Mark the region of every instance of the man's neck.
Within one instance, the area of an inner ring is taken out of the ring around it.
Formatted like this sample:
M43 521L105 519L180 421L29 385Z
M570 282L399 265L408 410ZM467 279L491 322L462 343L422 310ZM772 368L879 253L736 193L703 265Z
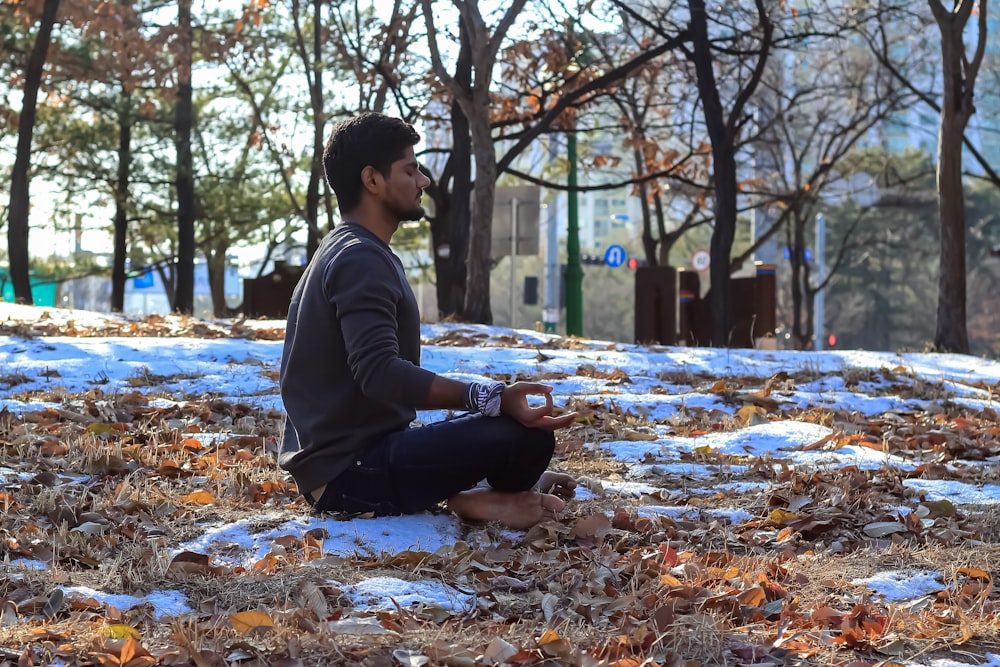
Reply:
M383 211L373 212L363 205L359 205L352 211L343 215L343 220L363 227L375 235L387 245L391 243L391 238L399 226L399 221L387 218Z

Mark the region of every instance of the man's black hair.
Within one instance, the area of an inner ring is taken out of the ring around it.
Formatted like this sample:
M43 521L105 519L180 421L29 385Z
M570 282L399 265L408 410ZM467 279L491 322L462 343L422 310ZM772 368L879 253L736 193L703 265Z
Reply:
M392 163L402 158L406 149L419 143L421 137L411 125L400 119L373 112L368 112L340 122L334 127L330 138L326 145L323 156L324 168L327 181L337 197L339 208L342 214L352 211L360 201L361 183L361 172L367 166L372 166L385 177L389 176Z

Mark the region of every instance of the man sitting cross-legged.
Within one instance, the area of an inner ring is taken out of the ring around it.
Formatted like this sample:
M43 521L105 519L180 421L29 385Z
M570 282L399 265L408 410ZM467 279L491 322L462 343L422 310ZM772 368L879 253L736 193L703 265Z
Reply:
M472 520L494 520L519 530L560 514L576 483L569 475L546 471L554 451L554 430L574 422L574 413L555 415L550 386L534 383L464 383L420 368L419 310L400 261L389 244L401 221L422 219L421 197L430 180L419 170L413 147L420 141L415 129L401 120L369 112L336 125L323 155L326 177L337 198L343 221L323 239L291 299L281 364L280 391L288 415L278 463L293 476L306 499L319 511L406 513L420 512L444 500L459 517ZM420 427L410 427L417 409L464 409L474 414ZM532 395L545 399L541 405L528 404Z

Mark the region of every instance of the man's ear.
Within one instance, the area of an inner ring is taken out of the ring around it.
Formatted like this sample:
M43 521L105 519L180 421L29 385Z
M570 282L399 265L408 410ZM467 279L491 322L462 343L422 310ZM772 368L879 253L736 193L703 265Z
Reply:
M373 194L377 192L379 184L382 179L382 175L374 166L368 165L363 168L361 172L361 181L363 188Z

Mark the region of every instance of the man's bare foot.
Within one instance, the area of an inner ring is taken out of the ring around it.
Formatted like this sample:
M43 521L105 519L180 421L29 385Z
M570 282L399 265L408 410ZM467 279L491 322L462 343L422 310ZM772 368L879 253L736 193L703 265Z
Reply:
M478 521L498 521L511 529L525 530L545 519L556 518L565 506L565 501L554 495L532 491L505 493L489 488L478 487L455 495L448 500L448 508L463 519Z
M554 495L564 500L574 497L577 484L576 479L567 474L550 471L546 471L541 476L533 489L542 493Z

